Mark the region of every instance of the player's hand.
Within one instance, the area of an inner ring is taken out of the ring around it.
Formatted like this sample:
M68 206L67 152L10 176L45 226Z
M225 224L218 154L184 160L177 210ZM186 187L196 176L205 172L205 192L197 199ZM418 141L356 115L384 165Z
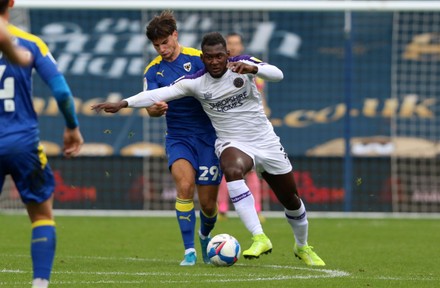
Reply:
M256 66L247 64L243 62L230 62L228 63L227 64L227 68L234 72L241 74L250 74L248 73L256 74L258 71L258 67Z
M103 110L104 112L109 113L115 113L122 109L122 108L126 108L128 105L127 101L126 101L123 100L115 103L108 102L102 103L98 103L91 106L91 109L96 111L98 113Z
M159 117L165 114L168 108L168 104L165 102L158 102L153 105L147 108L146 109L150 117Z
M84 141L78 126L75 129L65 128L63 139L64 144L63 151L64 156L68 158L76 156L79 152Z

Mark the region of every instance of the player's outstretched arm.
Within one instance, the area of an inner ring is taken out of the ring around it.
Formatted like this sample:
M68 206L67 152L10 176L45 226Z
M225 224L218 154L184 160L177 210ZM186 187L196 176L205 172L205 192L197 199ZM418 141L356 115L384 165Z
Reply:
M165 102L184 97L186 95L191 95L187 93L188 89L185 89L185 85L181 83L182 81L172 86L163 87L149 91L144 91L115 103L108 102L102 103L98 103L90 107L97 112L103 111L109 113L116 113L123 108L145 108L150 107L154 105L159 102Z
M63 137L64 143L63 152L64 156L68 158L76 156L80 151L81 147L84 142L83 138L79 129L79 127L72 129L66 127L64 133Z
M124 108L128 107L128 102L124 100L123 100L114 103L110 102L98 103L91 106L91 109L99 113L99 112L103 111L107 113L116 113L123 108Z

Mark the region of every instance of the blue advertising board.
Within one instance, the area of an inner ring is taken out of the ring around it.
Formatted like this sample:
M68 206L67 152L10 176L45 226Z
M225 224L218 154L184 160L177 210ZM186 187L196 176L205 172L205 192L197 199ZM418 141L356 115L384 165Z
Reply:
M388 13L354 13L350 46L354 59L346 59L345 52L344 14L337 12L330 13L316 12L263 12L253 21L232 12L219 12L208 15L204 12L175 11L179 29L179 38L182 45L200 48L201 37L208 31L219 31L225 34L233 30L243 34L248 54L254 55L281 68L284 73L284 80L278 83L267 83L266 92L271 113L270 118L289 155L304 155L308 150L332 139L343 137L344 115L350 112L353 136L390 135L390 118L398 113L402 104L389 105L391 95L392 15ZM131 143L145 140L145 135L152 133L152 127L163 120L149 119L143 110L127 110L124 114L112 115L96 115L89 109L92 103L105 100L112 100L132 95L142 90L142 74L147 63L155 56L155 52L144 33L146 23L157 11L118 11L36 10L31 12L31 31L45 40L69 82L77 102L77 110L86 142L103 142L114 146L116 155L120 148ZM59 143L62 135L52 131L61 131L64 124L48 89L36 78L34 92L42 130L42 139ZM344 63L352 60L351 87L352 108L348 112L344 100L345 93ZM163 130L156 136L148 137L150 142L163 143ZM425 117L419 114L414 117Z

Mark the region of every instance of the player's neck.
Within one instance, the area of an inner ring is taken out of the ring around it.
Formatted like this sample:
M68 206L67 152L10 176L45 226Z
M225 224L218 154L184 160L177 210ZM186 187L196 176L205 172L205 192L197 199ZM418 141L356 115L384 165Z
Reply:
M2 14L0 15L1 19L2 17L4 21L8 23L9 21L10 15L9 10L7 10Z
M175 52L172 57L168 60L166 61L171 62L172 62L176 60L179 56L183 48L182 47L179 43L177 49L175 49Z
M3 18L0 20L3 20L5 24L8 24L9 22L9 14L10 13L6 12L5 13L0 15L0 18Z

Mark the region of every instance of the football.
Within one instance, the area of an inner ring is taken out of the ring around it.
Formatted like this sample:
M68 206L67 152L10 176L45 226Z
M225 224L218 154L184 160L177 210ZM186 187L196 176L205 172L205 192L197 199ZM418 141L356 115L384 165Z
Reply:
M237 262L240 256L241 252L241 248L239 242L232 236L228 234L218 234L211 239L207 247L207 253L210 260L213 265L218 266L230 266Z

